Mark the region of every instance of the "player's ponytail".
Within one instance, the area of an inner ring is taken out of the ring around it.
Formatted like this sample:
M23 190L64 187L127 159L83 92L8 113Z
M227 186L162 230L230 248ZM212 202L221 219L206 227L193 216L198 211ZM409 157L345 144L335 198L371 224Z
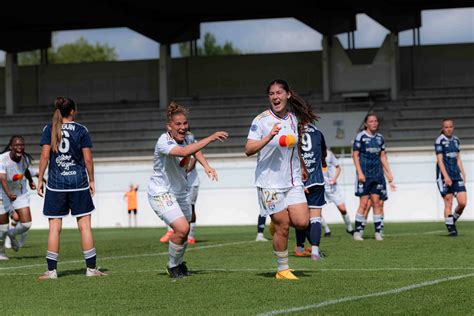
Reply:
M59 153L59 146L62 140L62 118L67 117L71 114L71 111L76 109L75 103L72 99L63 97L57 97L54 104L55 108L53 115L52 121L51 140L51 147L54 153Z

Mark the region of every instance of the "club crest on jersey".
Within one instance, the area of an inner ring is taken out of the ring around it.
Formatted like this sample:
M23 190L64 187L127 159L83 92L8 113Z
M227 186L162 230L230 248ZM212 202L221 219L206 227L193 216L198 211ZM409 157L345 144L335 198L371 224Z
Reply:
M250 130L253 132L257 131L258 128L256 124L252 124Z
M275 205L273 202L268 202L267 204L267 208L272 211L274 210L276 206Z
M382 145L382 138L381 137L377 137L376 140L378 145Z

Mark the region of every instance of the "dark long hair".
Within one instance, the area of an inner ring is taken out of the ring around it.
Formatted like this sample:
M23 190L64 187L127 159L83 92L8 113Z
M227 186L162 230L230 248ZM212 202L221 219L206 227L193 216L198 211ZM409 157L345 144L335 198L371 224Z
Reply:
M25 142L24 137L20 135L12 135L8 143L0 154L2 154L6 152L11 151L12 149L11 147L14 141L14 140L19 139L23 140L23 142ZM34 160L32 156L29 154L25 152L24 151L23 156L27 158L27 159L30 163Z
M71 111L76 110L76 103L72 99L64 97L57 97L54 104L55 108L53 115L52 121L51 140L51 145L53 152L58 153L59 151L59 146L62 140L62 135L61 131L62 127L62 118L67 117L71 114Z
M281 86L286 92L292 94L288 101L290 106L289 110L294 113L298 120L298 143L301 144L301 139L304 125L317 121L320 117L314 113L311 105L304 99L295 93L289 86L288 82L282 79L275 79L268 84L266 91L267 95L269 94L271 86L276 85Z

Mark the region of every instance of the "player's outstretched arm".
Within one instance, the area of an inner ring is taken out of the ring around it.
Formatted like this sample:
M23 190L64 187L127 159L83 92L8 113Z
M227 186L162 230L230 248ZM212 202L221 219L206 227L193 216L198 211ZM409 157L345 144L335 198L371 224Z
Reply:
M223 131L218 131L211 135L198 141L183 147L179 146L175 146L169 153L170 155L183 157L188 156L194 154L205 147L212 142L217 141L224 142L229 136L227 132Z

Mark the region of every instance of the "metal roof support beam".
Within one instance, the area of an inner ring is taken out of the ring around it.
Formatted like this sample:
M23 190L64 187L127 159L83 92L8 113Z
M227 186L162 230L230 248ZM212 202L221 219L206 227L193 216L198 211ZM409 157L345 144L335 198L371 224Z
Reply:
M18 99L18 72L17 57L17 53L7 52L5 58L5 95L6 115L13 115L15 111L15 107L17 103Z
M330 100L331 90L330 81L331 83L330 72L330 42L331 38L327 36L323 36L322 43L322 72L323 94L323 99L324 101L328 101Z
M166 109L168 105L169 101L169 84L171 61L171 53L169 44L160 43L159 71L159 108Z
M398 33L389 33L390 49L390 54L389 52L390 60L390 91L391 99L395 101L398 97L398 95L400 84L400 63L399 48Z

